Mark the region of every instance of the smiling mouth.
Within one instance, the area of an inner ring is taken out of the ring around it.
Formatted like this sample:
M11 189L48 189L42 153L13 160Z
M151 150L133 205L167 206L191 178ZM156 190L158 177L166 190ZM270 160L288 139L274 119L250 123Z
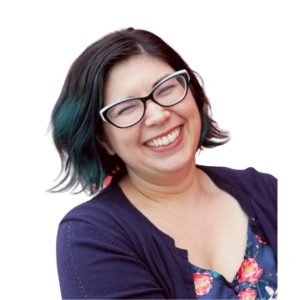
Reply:
M161 147L166 146L174 142L178 137L180 135L181 129L182 128L178 127L176 129L164 136L157 138L154 139L146 143L147 146L153 147L158 148L156 147Z

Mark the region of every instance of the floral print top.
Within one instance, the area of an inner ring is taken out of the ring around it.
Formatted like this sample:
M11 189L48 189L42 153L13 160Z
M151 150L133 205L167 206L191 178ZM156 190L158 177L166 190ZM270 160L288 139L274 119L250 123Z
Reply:
M200 268L196 266L192 266L193 270L193 275L197 299L238 299L243 300L266 299L274 299L277 295L277 265L271 248L268 244L256 221L254 220L250 220L248 226L248 236L247 245L244 258L232 282L228 282L222 275L214 271Z

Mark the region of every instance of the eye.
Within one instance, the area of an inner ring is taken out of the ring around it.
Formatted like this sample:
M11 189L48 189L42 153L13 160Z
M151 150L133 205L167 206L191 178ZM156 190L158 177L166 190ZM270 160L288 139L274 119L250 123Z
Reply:
M168 81L159 86L156 91L156 96L161 97L162 97L169 94L170 93L177 87L175 86L179 84L174 81L168 80Z
M159 96L163 96L169 93L170 91L171 93L174 88L174 85L165 85L163 86L158 89L157 95Z
M128 115L129 115L139 110L141 106L141 104L139 100L131 100L129 101L125 101L120 103L113 107L112 108L109 113L110 117L116 118L117 117Z
M134 111L135 111L138 106L137 103L129 103L126 105L121 106L123 107L118 107L117 115L118 113L118 115L129 114Z

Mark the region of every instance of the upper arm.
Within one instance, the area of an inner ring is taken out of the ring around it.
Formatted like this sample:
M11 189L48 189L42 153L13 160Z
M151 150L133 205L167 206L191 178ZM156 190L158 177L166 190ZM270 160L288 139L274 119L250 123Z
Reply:
M149 270L145 263L134 250L129 247L130 243L124 243L120 242L124 237L119 240L114 236L109 235L93 225L84 222L72 221L65 221L60 224L57 237L57 264L62 297L66 299L74 298L79 299L99 298L103 299L124 298L151 298L153 299L164 298L163 292Z

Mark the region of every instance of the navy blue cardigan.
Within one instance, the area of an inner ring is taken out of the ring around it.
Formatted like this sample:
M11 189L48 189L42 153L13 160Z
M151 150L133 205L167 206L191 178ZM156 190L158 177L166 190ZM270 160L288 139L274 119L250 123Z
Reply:
M61 291L63 299L114 299L118 298L137 299L196 299L191 266L188 261L188 254L186 250L176 248L173 239L159 230L131 204L122 192L117 183L113 183L94 198L78 206L72 210L64 217L59 226L57 238L57 264ZM221 167L213 167L201 166L200 168L222 189L234 196L249 217L255 219L259 222L277 258L277 180L271 175L259 172L252 168L244 170L237 170Z

